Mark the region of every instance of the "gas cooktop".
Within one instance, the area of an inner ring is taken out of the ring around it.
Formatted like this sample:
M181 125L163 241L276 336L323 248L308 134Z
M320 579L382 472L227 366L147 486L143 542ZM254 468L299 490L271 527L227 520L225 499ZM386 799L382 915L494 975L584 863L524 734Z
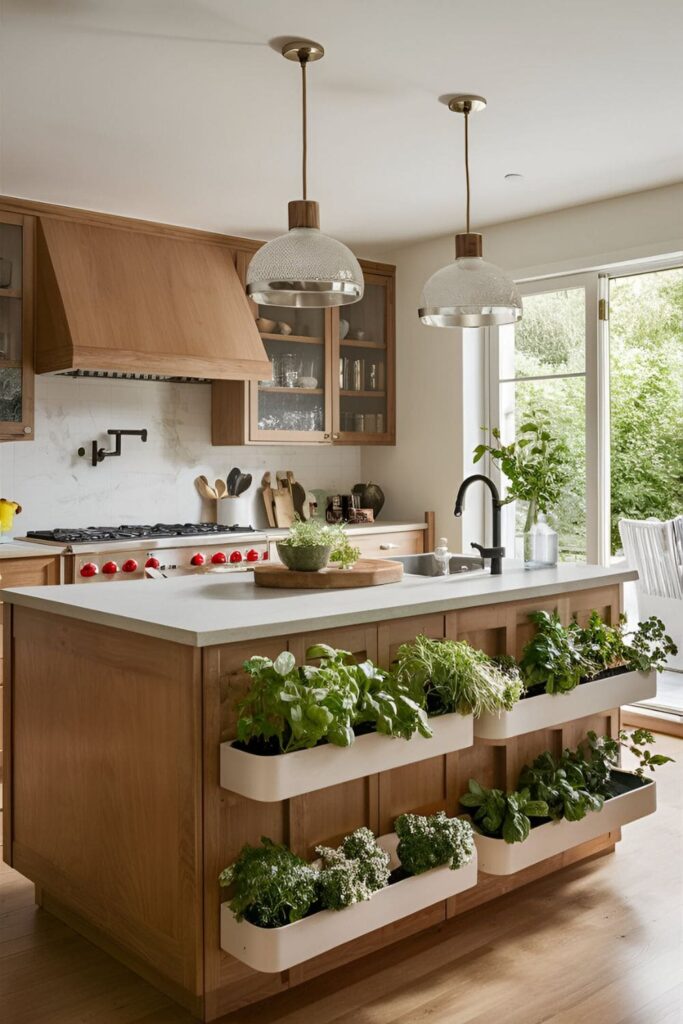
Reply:
M253 527L236 525L228 526L212 523L184 524L124 525L113 527L90 527L82 529L60 529L40 531L27 531L26 538L30 540L72 544L115 541L126 541L144 539L152 539L156 540L165 538L254 533Z

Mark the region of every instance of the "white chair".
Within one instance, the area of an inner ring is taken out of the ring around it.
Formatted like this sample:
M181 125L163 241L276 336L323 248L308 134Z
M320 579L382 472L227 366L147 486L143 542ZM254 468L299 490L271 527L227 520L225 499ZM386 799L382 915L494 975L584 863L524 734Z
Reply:
M664 523L653 518L645 521L623 520L619 521L619 529L626 559L630 566L638 571L639 577L636 586L639 619L645 619L654 614L664 622L669 633L679 648L679 654L669 659L667 668L673 671L683 672L683 515Z

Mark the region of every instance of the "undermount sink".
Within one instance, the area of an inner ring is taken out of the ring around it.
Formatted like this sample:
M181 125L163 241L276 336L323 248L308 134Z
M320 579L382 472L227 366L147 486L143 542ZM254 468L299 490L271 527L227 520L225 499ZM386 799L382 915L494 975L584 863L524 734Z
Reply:
M432 552L414 555L396 556L392 559L403 564L405 574L430 577L438 577L442 575L440 567ZM477 572L485 573L483 558L466 554L454 554L450 560L450 576L466 575Z

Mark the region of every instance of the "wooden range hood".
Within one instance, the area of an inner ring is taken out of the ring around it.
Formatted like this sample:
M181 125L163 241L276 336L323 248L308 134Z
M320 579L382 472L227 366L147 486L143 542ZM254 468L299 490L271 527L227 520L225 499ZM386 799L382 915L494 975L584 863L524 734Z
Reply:
M41 217L38 224L37 249L36 369L39 374L82 370L230 380L270 379L271 367L229 250L223 246L119 228L101 227L60 218Z

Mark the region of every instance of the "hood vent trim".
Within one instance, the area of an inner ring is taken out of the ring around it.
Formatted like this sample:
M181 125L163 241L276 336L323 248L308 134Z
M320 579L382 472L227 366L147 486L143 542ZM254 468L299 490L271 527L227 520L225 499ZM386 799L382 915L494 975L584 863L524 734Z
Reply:
M67 377L74 379L110 379L130 381L139 381L200 384L209 384L213 381L209 378L204 378L180 376L168 376L153 374L130 373L113 371L81 370L58 371L54 376Z

